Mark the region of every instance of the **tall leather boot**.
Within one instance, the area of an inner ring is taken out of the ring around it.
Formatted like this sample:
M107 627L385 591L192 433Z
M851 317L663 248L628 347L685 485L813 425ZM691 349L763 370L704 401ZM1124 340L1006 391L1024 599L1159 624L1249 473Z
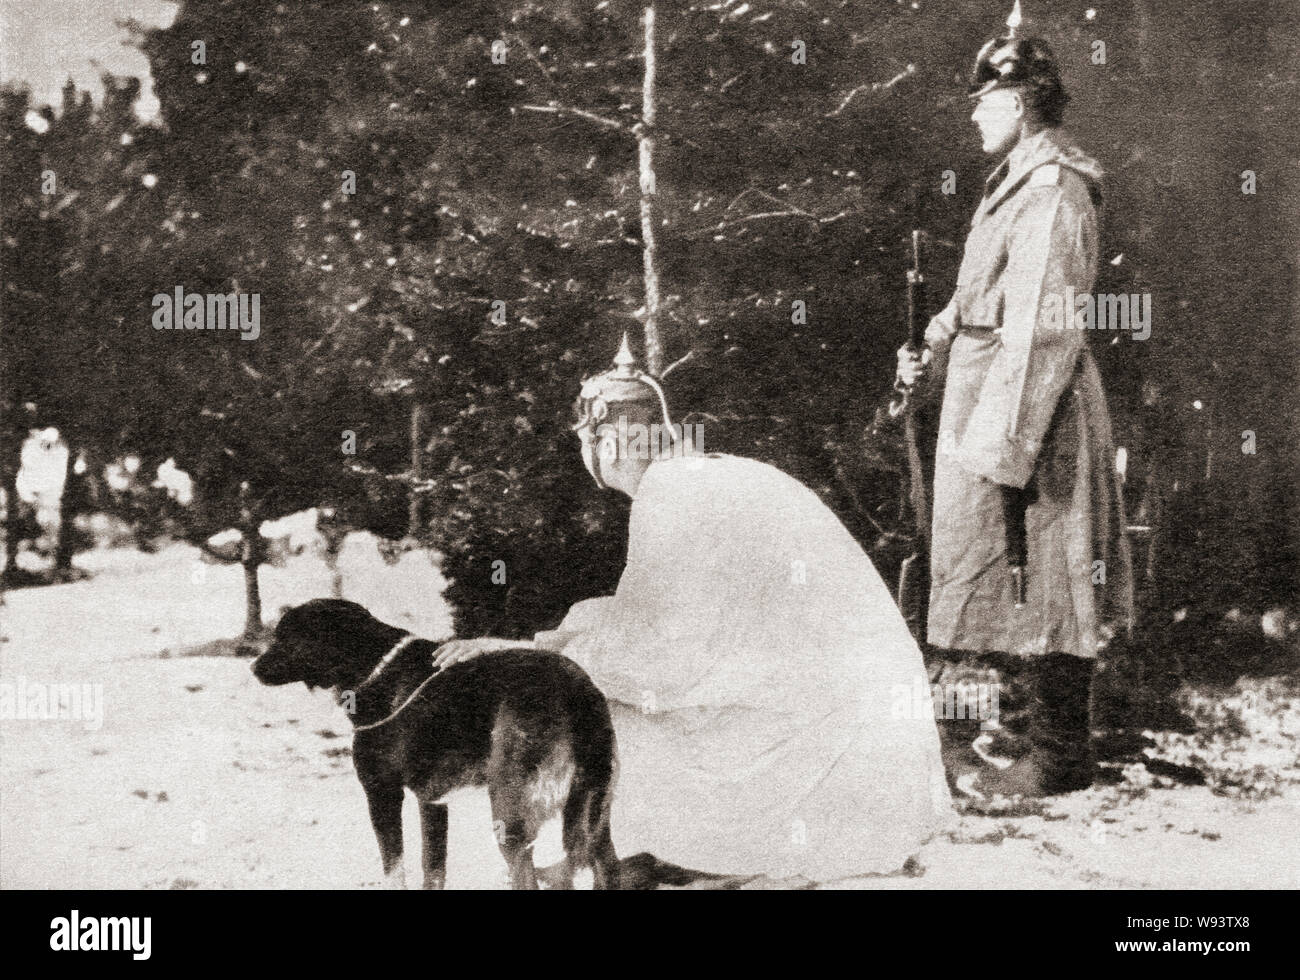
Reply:
M1042 795L1055 795L1084 789L1092 785L1096 765L1091 743L1091 687L1094 664L1092 660L1061 653L1053 653L1042 657L1037 665L1035 710L1031 720L1032 754L1038 765Z
M978 791L972 789L973 782L985 767L985 762L973 746L980 734L979 719L952 719L936 718L939 734L942 759L950 791L957 796L979 796Z
M983 791L1009 796L1043 797L1076 791L1091 786L1096 762L1091 748L1090 704L1093 661L1071 655L1055 653L1032 658L1026 667L1031 679L1029 719L1030 754L1004 771L981 778L979 788Z
M978 668L969 656L958 651L935 651L928 665L936 726L938 730L942 760L949 788L954 796L979 796L965 785L978 774L985 764L972 745L980 734L981 720L966 710L966 701L962 699L962 710L958 711L956 688L965 683L975 684L979 676Z

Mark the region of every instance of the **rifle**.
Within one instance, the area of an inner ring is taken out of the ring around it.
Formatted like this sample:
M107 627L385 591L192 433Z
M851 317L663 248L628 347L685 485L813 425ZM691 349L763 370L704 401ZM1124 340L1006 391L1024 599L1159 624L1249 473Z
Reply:
M916 529L911 552L903 562L900 571L897 598L898 605L910 629L919 642L923 642L925 608L928 601L929 572L928 563L930 532L927 491L910 388L896 378L889 410L890 417L902 416L910 485L908 497ZM908 350L919 353L924 345L926 280L922 271L921 229L914 229L912 233L912 267L907 270L907 298Z

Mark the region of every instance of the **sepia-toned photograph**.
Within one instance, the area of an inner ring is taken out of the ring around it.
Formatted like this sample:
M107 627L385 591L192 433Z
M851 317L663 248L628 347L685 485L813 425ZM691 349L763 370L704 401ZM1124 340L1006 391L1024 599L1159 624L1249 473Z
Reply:
M0 0L0 889L110 893L178 890L1271 891L1300 889L1300 9L1277 0ZM1091 937L1107 950L1250 951L1251 922L1232 901L1111 899L1115 926ZM149 920L118 926L70 901L36 945L150 957Z

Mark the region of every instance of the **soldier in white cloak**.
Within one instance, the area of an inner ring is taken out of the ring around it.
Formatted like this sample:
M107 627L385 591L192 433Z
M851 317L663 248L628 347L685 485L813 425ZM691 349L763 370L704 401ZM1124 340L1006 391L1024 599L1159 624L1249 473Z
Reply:
M584 667L609 700L618 738L619 772L611 823L618 853L649 852L662 861L706 873L829 881L869 873L895 873L952 815L922 656L880 576L850 533L812 491L771 465L732 456L694 454L675 442L665 454L644 437L648 425L672 425L657 380L635 369L625 341L614 369L583 384L577 427L584 462L597 484L632 496L627 564L614 595L576 603L556 630L536 635L535 647L563 652ZM456 640L439 651L443 664L517 640Z

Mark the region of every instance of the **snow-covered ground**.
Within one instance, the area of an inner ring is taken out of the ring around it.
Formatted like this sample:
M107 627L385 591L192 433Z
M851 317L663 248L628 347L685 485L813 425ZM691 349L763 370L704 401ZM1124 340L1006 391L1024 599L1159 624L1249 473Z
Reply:
M381 880L377 850L350 759L347 721L326 692L261 687L242 658L186 655L186 651L238 634L243 618L241 570L202 562L193 548L177 545L152 556L129 551L95 551L77 559L93 577L76 583L10 591L0 611L0 684L101 684L103 720L0 720L0 886L11 888L377 887ZM1300 694L1293 680L1245 682L1199 712L1209 726L1202 736L1162 742L1162 749L1202 759L1221 776L1200 787L1157 788L1139 766L1123 784L1062 797L1034 816L963 816L953 831L928 845L919 856L923 874L841 881L837 886L877 888L1299 887L1296 841L1300 840ZM450 631L438 570L424 553L407 553L396 567L384 563L364 536L351 537L342 557L345 593L389 621L438 639ZM484 794L470 790L452 799L449 887L502 888L505 868L495 848ZM310 552L261 573L268 618L278 607L329 594L329 572ZM418 882L418 835L414 802L406 812L408 881ZM1225 709L1232 714L1230 726L1215 722Z

